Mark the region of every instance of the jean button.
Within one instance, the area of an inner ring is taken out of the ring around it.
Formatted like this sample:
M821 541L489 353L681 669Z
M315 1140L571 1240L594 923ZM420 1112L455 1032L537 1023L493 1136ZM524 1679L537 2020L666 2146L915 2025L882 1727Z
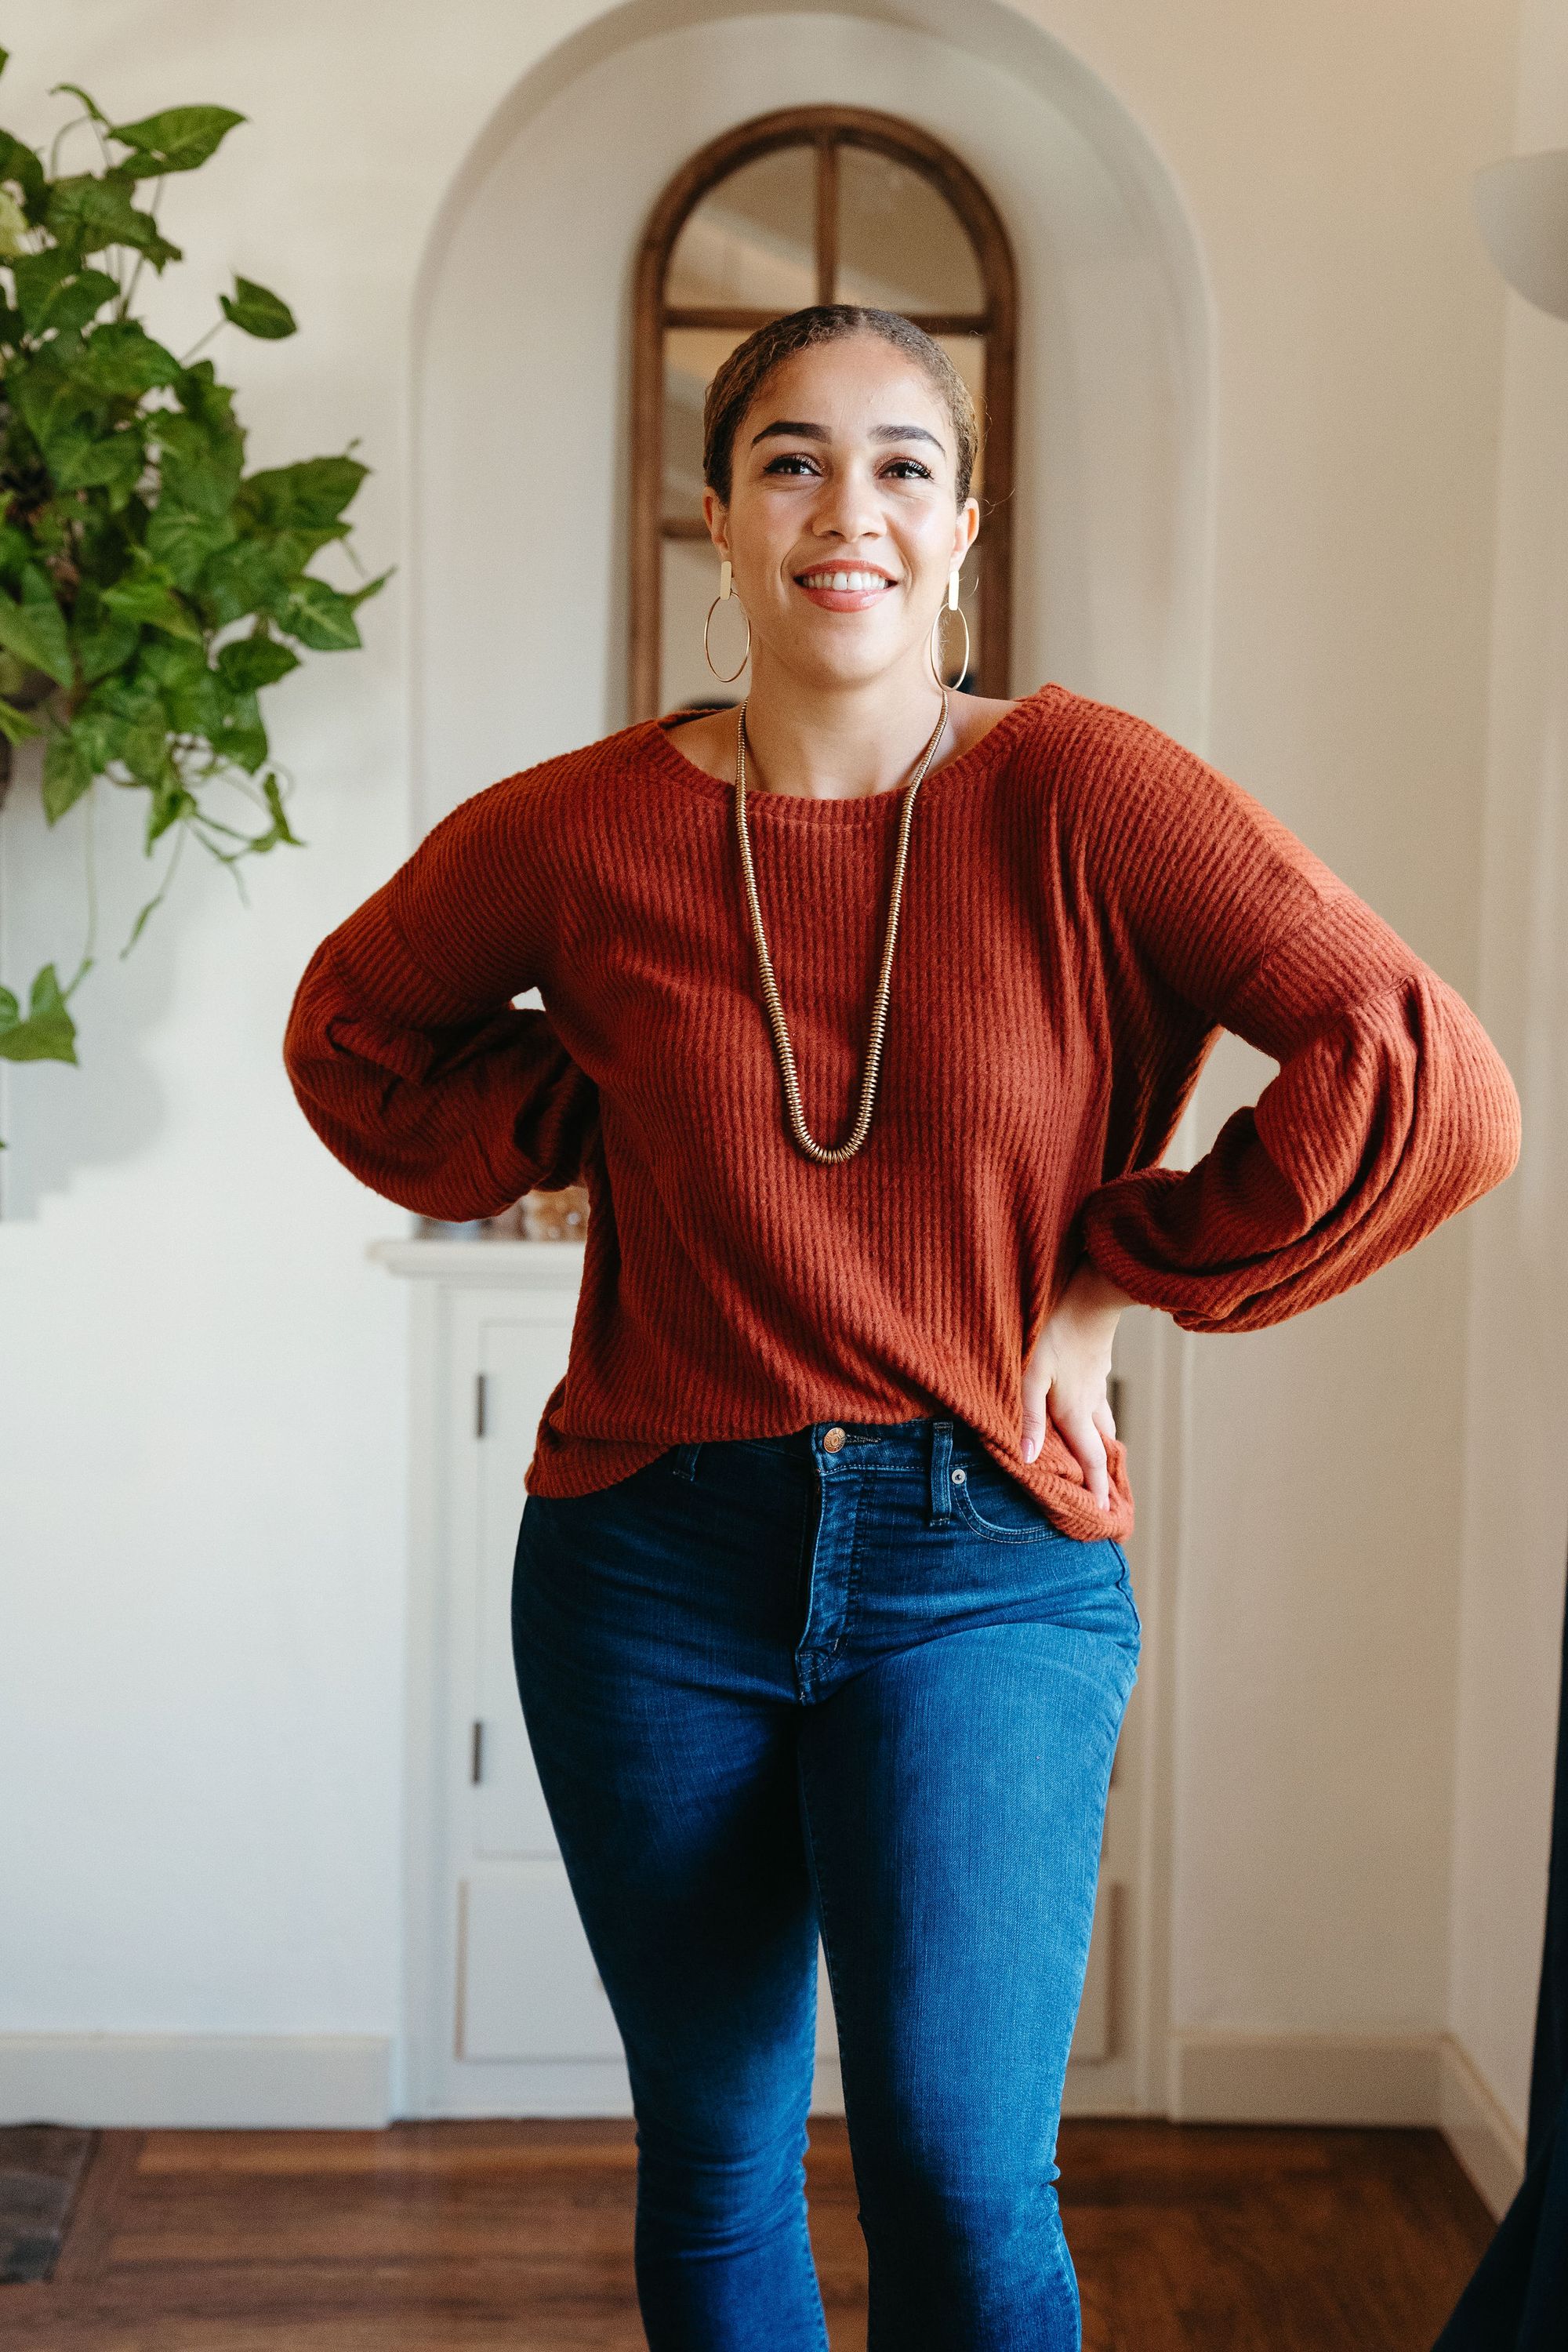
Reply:
M846 1441L846 1433L843 1428L835 1424L826 1432L823 1440L824 1449L830 1453L836 1453L842 1448Z
M952 1482L955 1485L962 1485L965 1483L966 1477L966 1473L963 1467L955 1467L952 1470L951 1476Z

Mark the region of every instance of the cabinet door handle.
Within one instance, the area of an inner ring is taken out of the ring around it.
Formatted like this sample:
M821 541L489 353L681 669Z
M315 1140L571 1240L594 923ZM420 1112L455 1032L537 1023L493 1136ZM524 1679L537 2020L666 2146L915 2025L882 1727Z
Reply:
M483 1779L484 1753L484 1726L482 1720L474 1720L471 1729L470 1759L470 1785L481 1785Z
M488 1384L486 1373L481 1372L476 1375L475 1385L475 1438L483 1439L487 1433Z

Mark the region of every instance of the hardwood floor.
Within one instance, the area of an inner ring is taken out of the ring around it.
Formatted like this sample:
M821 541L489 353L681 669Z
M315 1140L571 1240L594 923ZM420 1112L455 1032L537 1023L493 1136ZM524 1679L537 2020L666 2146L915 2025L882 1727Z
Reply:
M635 2155L629 2122L510 2123L400 2125L384 2133L104 2133L99 2140L51 2282L0 2288L0 2341L9 2352L642 2352L630 2260ZM1485 2210L1436 2133L1197 2126L1074 2121L1060 2134L1061 2199L1085 2306L1085 2352L1426 2352L1491 2231ZM807 2165L813 2236L835 2352L864 2346L864 2257L843 2123L816 2117Z

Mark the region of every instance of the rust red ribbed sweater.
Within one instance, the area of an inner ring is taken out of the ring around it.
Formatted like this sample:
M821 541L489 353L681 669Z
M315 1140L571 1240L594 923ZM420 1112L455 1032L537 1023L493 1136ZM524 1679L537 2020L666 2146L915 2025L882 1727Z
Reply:
M1109 1520L1054 1430L1033 1465L1018 1454L1022 1368L1053 1303L1084 1253L1124 1290L1196 1331L1244 1331L1279 1321L1361 1281L1510 1172L1519 1153L1519 1102L1508 1071L1466 1003L1244 789L1143 719L1048 682L919 788L877 1099L866 1145L844 1163L817 1164L793 1143L747 917L731 785L695 767L667 731L685 712L642 723L498 782L459 806L315 954L300 986L284 1047L291 1081L316 1132L359 1179L405 1207L453 1222L498 1213L531 1188L585 1181L592 1204L567 1372L549 1396L525 1478L530 1492L580 1495L625 1476L677 1442L786 1433L811 1421L959 1414L1071 1536L1129 1533L1133 1505L1119 1442ZM812 1135L830 1144L847 1135L858 1097L902 789L846 801L748 793L757 884ZM1189 1171L1157 1166L1220 1026L1272 1055L1279 1071ZM544 1011L510 1002L537 986Z

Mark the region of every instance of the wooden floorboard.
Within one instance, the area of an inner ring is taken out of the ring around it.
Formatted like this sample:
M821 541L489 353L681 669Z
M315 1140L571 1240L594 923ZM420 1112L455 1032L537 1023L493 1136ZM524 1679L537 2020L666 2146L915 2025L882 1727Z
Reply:
M402 2124L384 2133L102 2133L50 2282L0 2288L0 2341L8 2352L643 2352L630 2263L636 2152L628 2122L528 2122L507 2124ZM1491 2231L1485 2210L1438 2134L1073 2121L1061 2130L1059 2193L1085 2307L1085 2352L1426 2352ZM807 2165L812 2234L835 2352L859 2352L864 2344L865 2263L843 2123L815 2117Z

